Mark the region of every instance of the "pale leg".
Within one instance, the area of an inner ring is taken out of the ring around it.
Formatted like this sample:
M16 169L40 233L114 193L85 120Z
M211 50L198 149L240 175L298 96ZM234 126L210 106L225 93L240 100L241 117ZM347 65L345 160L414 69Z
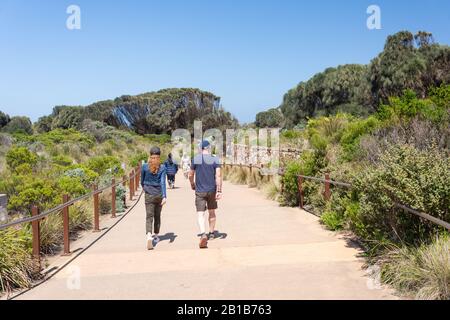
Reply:
M216 221L216 217L215 210L209 210L209 229L210 233L214 233L215 229Z
M205 232L206 215L206 211L202 211L204 212L197 212L198 216L198 223L200 231L200 232L202 235L205 234L206 230Z

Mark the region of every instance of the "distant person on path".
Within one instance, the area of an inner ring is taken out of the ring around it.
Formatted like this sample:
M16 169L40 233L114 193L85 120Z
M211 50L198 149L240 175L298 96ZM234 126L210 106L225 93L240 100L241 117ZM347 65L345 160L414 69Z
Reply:
M185 154L184 154L182 158L182 166L183 172L185 179L188 179L191 165L191 159L189 155Z
M209 141L202 141L200 146L201 148L201 153L195 156L193 159L189 176L191 187L195 192L195 202L199 227L201 236L200 243L200 249L207 248L207 241L214 239L215 226L216 222L216 210L218 207L217 201L221 199L222 195L222 190L221 167L220 160L215 156L211 155L211 147ZM207 237L205 230L206 216L207 209L209 213L209 233Z
M169 188L173 189L174 187L176 173L178 172L178 168L179 169L177 164L173 162L172 156L171 152L168 156L168 158L164 163L164 165L166 169L167 177L169 185Z
M161 214L162 208L166 203L166 168L161 163L160 157L161 153L160 149L157 146L150 149L150 156L148 162L142 165L141 176L141 185L145 193L146 221L146 233L147 237L146 241L148 250L153 250L153 240L156 243L160 241L159 236L161 221Z

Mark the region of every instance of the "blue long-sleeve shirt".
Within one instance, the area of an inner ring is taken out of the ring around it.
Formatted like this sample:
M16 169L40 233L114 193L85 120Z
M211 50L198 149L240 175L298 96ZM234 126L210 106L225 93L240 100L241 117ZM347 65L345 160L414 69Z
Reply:
M149 168L149 166L147 163L142 165L141 174L141 186L143 187L144 191L152 195L160 195L164 198L166 198L166 170L164 165L161 165L157 173L155 174L152 173Z

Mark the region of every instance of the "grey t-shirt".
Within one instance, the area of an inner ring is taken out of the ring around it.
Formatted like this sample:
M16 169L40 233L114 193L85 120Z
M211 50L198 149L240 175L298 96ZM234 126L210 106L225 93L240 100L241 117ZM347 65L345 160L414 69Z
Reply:
M191 169L195 171L195 176L196 192L216 192L216 176L215 178L216 169L221 167L220 161L218 157L207 154L199 154L194 157L192 162Z

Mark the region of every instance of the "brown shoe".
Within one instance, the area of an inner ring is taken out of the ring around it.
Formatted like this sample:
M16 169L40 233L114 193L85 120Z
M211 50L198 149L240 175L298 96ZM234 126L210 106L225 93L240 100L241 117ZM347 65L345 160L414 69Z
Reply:
M208 237L207 239L206 235L203 235L201 238L200 243L199 245L200 249L206 249L207 247Z

